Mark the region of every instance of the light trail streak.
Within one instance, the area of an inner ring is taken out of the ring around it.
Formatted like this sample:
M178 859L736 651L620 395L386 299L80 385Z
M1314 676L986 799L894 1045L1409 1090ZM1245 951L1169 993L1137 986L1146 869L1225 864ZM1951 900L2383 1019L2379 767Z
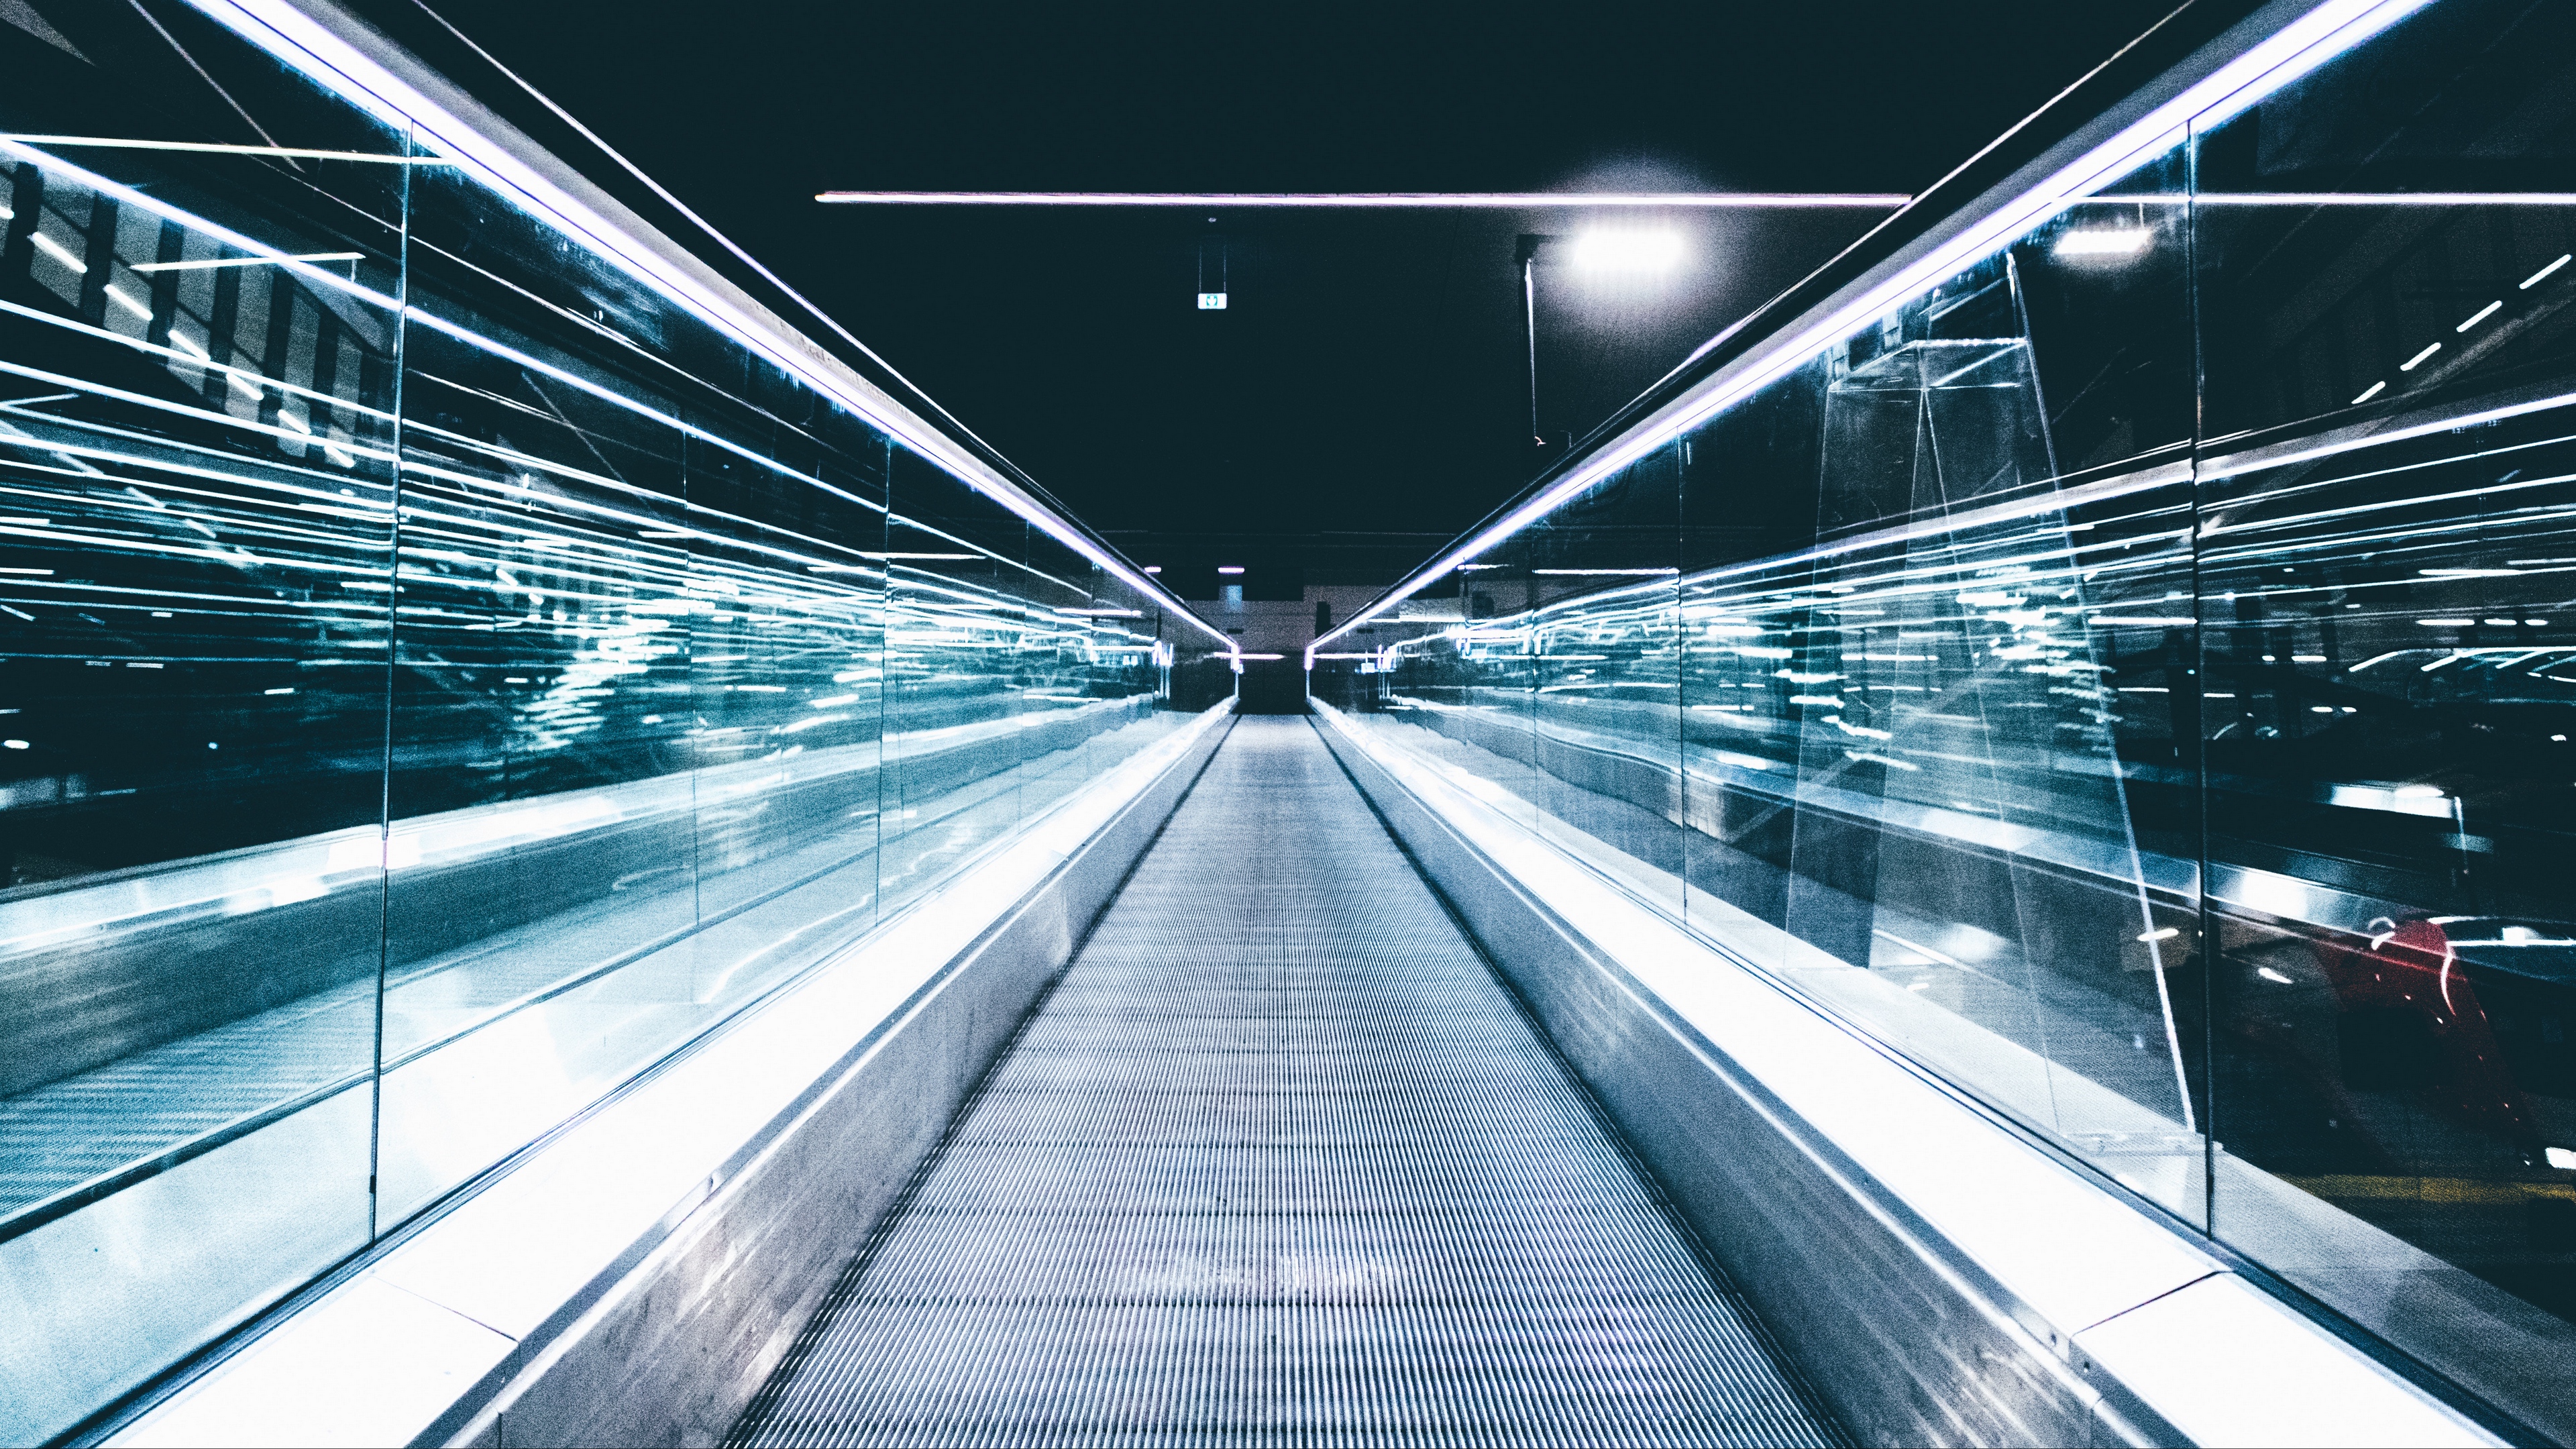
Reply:
M0 133L0 141L59 148L96 148L400 164L441 166L452 164L447 158L385 153L110 137L24 133Z
M206 270L263 265L366 260L368 254L351 251L341 251L232 258L218 258L130 264L133 271L146 275L163 272Z

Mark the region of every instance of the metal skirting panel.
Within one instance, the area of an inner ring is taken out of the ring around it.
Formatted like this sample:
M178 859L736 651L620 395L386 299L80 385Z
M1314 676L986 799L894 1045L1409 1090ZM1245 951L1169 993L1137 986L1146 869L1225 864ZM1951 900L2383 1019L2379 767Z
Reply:
M902 1207L843 1277L733 1436L746 1445L1822 1444L1841 1434L1781 1363L1739 1294L1711 1277L1551 1049L1540 1038L1305 722L1243 719Z

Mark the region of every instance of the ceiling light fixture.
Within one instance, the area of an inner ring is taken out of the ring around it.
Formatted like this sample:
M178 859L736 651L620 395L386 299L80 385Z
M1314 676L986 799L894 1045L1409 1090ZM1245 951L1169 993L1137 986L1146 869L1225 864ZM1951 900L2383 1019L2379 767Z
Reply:
M1647 208L1752 209L1898 209L1913 199L1901 194L1782 193L1450 193L1428 192L1368 193L1208 193L892 191L835 190L818 193L815 200L829 204L945 206L1068 207L1315 208L1503 209L1507 210Z
M1670 271L1684 260L1685 243L1676 230L1625 227L1596 227L1575 236L1569 250L1576 269L1596 275L1615 274L1634 275L1657 274Z

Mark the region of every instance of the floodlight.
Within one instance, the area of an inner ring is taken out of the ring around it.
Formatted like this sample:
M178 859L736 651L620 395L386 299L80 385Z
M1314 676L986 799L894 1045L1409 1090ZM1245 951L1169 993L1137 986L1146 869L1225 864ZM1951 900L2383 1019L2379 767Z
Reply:
M1588 273L1658 273L1670 271L1683 260L1685 249L1682 236L1672 229L1604 226L1585 230L1573 240L1571 254L1575 267Z

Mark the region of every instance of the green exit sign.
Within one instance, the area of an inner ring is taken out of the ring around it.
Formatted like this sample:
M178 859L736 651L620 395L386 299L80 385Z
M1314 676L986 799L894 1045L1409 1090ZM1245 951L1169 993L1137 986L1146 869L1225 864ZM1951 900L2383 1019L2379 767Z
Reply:
M1197 295L1197 306L1199 310L1226 310L1228 303L1228 296L1227 292L1202 292Z

